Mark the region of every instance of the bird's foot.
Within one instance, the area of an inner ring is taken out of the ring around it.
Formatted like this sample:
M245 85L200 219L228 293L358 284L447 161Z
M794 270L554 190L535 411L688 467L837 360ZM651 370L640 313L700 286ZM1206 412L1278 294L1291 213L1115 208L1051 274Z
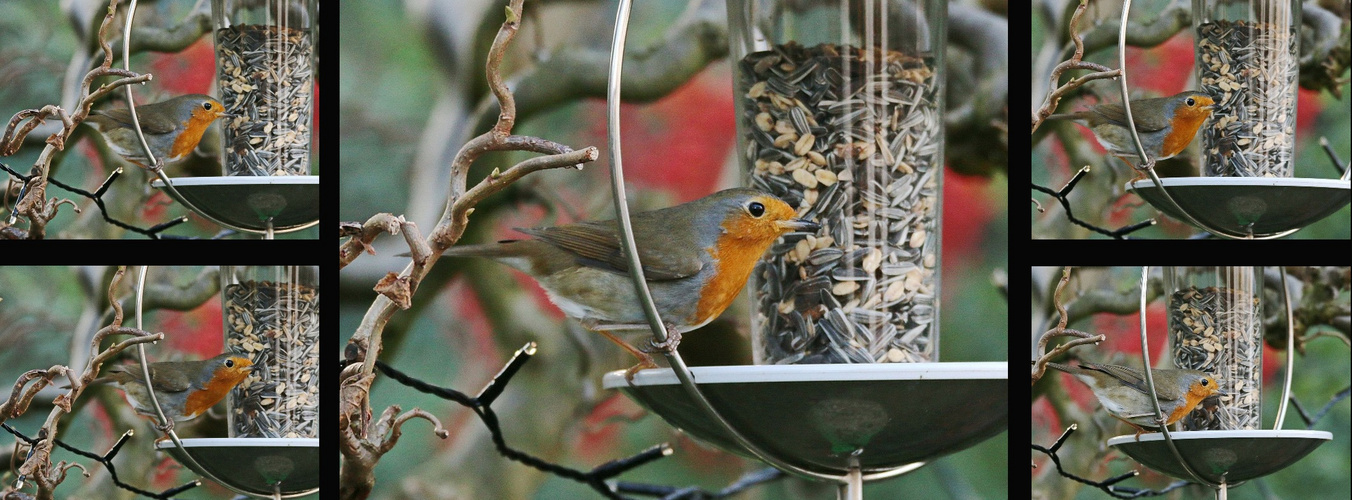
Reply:
M166 423L162 425L160 424L156 424L155 427L161 431L166 434L174 429L174 423L173 419L168 419Z
M683 336L674 324L665 325L667 335L666 340L659 342L652 338L649 339L647 347L642 350L646 353L667 353L674 352L677 348Z
M641 370L658 367L651 357L646 357L637 364L629 368L625 372L625 378L629 386L634 386L633 379L636 373Z

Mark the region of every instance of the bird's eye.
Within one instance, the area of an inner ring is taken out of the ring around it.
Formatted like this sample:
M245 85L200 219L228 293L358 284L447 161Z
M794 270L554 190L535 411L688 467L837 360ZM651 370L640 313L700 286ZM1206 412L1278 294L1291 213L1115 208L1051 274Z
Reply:
M1210 381L1207 379L1202 379L1201 384L1204 387L1208 386Z
M202 104L204 110L210 110L214 107L213 106L211 102L206 102Z
M758 218L764 215L765 211L765 207L762 203L758 202L752 202L746 207L751 215Z
M1189 97L1186 101L1186 105L1190 107L1196 105L1196 102L1194 98Z
M235 362L231 359L227 359L225 362L225 366L228 368L232 368L235 366Z

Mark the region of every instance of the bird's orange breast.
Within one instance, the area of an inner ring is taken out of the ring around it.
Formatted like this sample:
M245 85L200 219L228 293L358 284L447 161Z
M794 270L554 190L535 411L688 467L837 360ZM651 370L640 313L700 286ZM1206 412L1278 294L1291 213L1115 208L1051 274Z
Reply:
M180 159L188 154L197 147L207 127L215 120L216 116L204 110L195 109L185 125L183 132L175 137L168 153L170 159Z
M695 316L692 320L692 324L702 324L715 317L728 307L744 287L756 263L766 250L774 238L748 237L753 229L744 221L733 221L724 224L724 233L719 236L714 245L705 250L713 259L713 273L701 288Z
M228 369L220 368L211 380L204 385L205 389L199 390L195 388L189 389L184 405L183 414L185 418L193 418L210 408L223 399L233 387L243 380L247 373Z
M1210 110L1196 110L1184 108L1177 110L1177 114L1172 121L1172 128L1164 138L1160 154L1163 159L1174 156L1181 152L1194 138L1198 130L1210 114Z

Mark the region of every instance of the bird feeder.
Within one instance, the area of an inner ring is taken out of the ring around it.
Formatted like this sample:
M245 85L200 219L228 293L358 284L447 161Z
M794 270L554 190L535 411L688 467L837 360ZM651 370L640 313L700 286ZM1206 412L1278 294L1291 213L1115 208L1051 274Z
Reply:
M1196 409L1183 420L1184 430L1255 430L1261 428L1261 378L1263 339L1261 291L1261 269L1253 267L1178 267L1164 269L1171 291L1168 300L1170 338L1174 365L1179 368L1203 371L1214 375L1220 389L1229 395L1221 397L1217 410Z
M738 151L750 185L775 194L827 227L816 234L790 234L755 271L756 362L779 365L687 368L678 351L663 352L672 368L640 370L630 382L622 371L606 374L603 386L620 390L671 424L704 441L803 478L836 484L841 499L862 499L863 482L893 477L919 468L929 460L969 447L1007 428L1007 363L877 363L881 361L937 361L939 199L942 162L942 58L946 2L728 1L741 138ZM639 263L627 206L620 146L619 109L623 54L631 1L619 1L607 90L608 134L619 235L635 290L657 342L669 340Z
M1162 425L1159 433L1117 436L1109 439L1106 444L1119 449L1145 466L1171 476L1204 484L1214 489L1218 499L1226 498L1229 487L1276 472L1296 462L1333 437L1326 431L1282 430L1293 376L1294 325L1285 269L1280 268L1288 331L1287 336L1286 377L1273 430L1262 430L1259 409L1246 406L1251 396L1253 406L1258 404L1258 387L1246 389L1250 382L1256 386L1261 380L1248 378L1246 362L1253 359L1252 370L1261 370L1257 353L1245 352L1225 353L1230 349L1261 349L1260 337L1250 344L1245 340L1227 341L1225 329L1232 328L1235 336L1260 336L1259 301L1262 280L1255 268L1187 268L1174 270L1166 276L1170 289L1170 323L1172 329L1176 319L1188 328L1188 333L1174 335L1176 362L1179 339L1198 342L1213 360L1196 363L1192 357L1183 360L1182 368L1207 365L1216 367L1213 374L1222 389L1237 388L1242 394L1232 394L1228 403L1221 404L1219 412L1240 412L1219 417L1215 426L1225 430L1172 431ZM1153 396L1155 419L1163 422L1150 357L1146 327L1149 267L1144 267L1140 282L1141 345L1147 392ZM1209 418L1198 419L1194 414L1189 416L1195 426L1214 427ZM1223 311L1251 316L1255 324L1233 313L1233 322ZM1212 340L1206 333L1207 318L1211 318ZM1198 332L1193 327L1198 321L1205 325ZM1199 310L1195 317L1188 313L1195 307ZM1188 347L1199 345L1187 341Z
M738 154L748 185L772 193L798 209L798 216L820 222L820 231L788 233L753 272L752 288L756 310L752 320L755 358L759 364L913 362L938 360L939 259L944 127L943 110L946 2L935 0L909 2L732 0L728 2L739 134Z
M1192 11L1199 90L1206 92L1216 101L1211 116L1200 131L1203 161L1200 177L1151 178L1131 182L1126 186L1163 212L1219 236L1234 239L1267 239L1285 236L1338 211L1352 200L1352 187L1345 174L1343 179L1293 178L1301 9L1300 0L1237 2L1230 0L1195 0ZM1130 0L1123 3L1118 52L1124 49ZM1126 75L1120 82L1126 95Z
M312 30L316 27L315 0L212 0L217 68L217 83L227 112L235 116L223 121L225 158L223 175L281 176L310 174L314 47Z
M291 498L309 495L319 490L319 460L317 431L318 407L318 325L317 272L315 268L278 267L232 268L225 266L221 271L225 314L226 350L251 357L253 362L251 375L232 390L228 398L229 438L180 439L172 428L167 431L169 439L159 440L154 445L194 471L237 493L263 498ZM248 423L262 418L239 411L241 395L267 391L271 386L284 403L279 405L260 405L260 413L279 407L284 410L297 409L283 416L297 416L290 421L274 418L282 432L309 433L307 437L245 439L251 434L266 434L261 425ZM262 277L284 282L300 293L307 287L314 296L310 304L298 304L306 299L286 295L284 300L272 300L256 287L252 298L242 299L238 289L233 296L228 292L229 285L248 283ZM295 371L298 379L313 380L303 392L314 396L282 398L295 389L279 390L266 382L278 379L277 372L288 373L289 364L277 360L303 357ZM139 328L142 322L143 296L146 271L143 266L138 273L136 320ZM265 341L274 330L278 337L294 343L286 352L297 356L282 356L271 350L281 341ZM258 328L251 328L239 311L246 308L259 314ZM141 363L145 364L144 345L137 345ZM245 414L247 419L236 418L236 414ZM163 411L156 407L156 413L162 417ZM292 406L291 401L306 401Z
M152 186L167 189L171 197L216 223L238 231L263 234L269 240L275 233L297 231L317 224L319 217L319 177L310 175L315 74L318 5L315 0L212 0L218 88L227 112L235 116L221 119L224 140L223 176L182 178L171 181L163 174Z

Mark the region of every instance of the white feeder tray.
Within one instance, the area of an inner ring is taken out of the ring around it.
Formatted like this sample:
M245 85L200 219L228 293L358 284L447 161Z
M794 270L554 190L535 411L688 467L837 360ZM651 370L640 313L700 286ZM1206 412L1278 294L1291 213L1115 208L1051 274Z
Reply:
M193 460L187 460L173 441L167 439L156 442L156 448L167 452L182 464L198 464L206 470L193 470L202 476L228 482L228 486L259 497L272 498L279 483L282 496L300 496L318 491L320 479L319 440L303 438L202 438L180 440Z
M1182 456L1189 461L1191 468L1204 480L1218 484L1223 481L1231 485L1270 474L1295 463L1324 443L1332 439L1331 432L1303 430L1242 430L1238 431L1192 431L1170 432L1170 436ZM1177 478L1192 481L1192 477L1178 462L1160 433L1141 434L1139 444L1133 435L1118 436L1108 440L1106 445L1117 447L1137 461L1152 469Z
M184 199L175 197L179 202L202 212L205 216L233 226L250 230L284 232L309 227L318 221L320 212L319 176L216 176L212 177L181 177L172 179L174 187ZM153 187L163 189L164 183L158 179L152 182ZM167 191L172 197L174 191Z
M1352 202L1352 183L1346 180L1330 179L1246 177L1180 177L1160 179L1161 183L1180 206L1199 221L1223 231L1238 235L1267 236L1305 227L1332 214ZM1126 183L1126 188L1133 191L1159 210L1180 221L1188 222L1188 218L1174 208L1149 178Z
M965 449L1007 429L1008 406L1007 362L947 362L943 363L892 363L694 367L689 370L702 393L731 425L757 447L789 463L814 472L837 475L847 474L853 464L867 475L894 470ZM602 381L605 388L619 389L675 427L727 451L754 458L690 399L670 368L638 371L631 387L621 371L607 373Z

